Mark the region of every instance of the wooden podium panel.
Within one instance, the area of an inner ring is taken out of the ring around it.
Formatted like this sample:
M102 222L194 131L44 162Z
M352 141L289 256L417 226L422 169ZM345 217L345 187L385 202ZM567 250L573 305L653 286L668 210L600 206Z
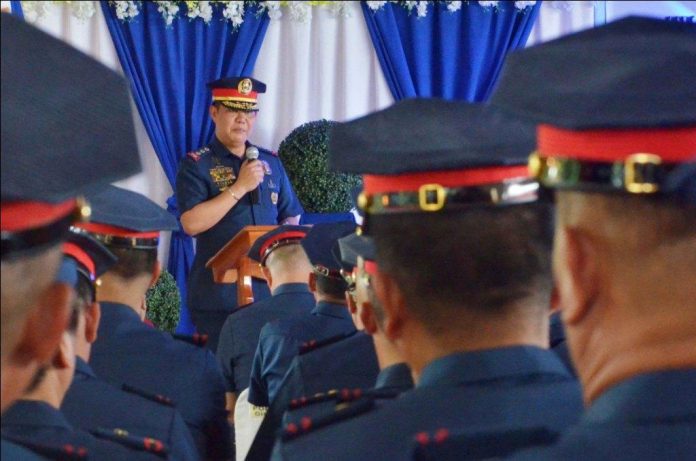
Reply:
M269 225L271 226L246 226L236 235L206 263L206 267L212 269L214 281L218 283L237 283L237 305L242 306L254 302L252 286L252 276L266 280L258 263L247 256L248 251L257 239L279 226Z

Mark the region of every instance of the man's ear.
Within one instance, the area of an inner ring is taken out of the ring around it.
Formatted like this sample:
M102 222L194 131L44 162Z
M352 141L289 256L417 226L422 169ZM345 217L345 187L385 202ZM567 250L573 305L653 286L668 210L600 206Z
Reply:
M308 283L310 292L315 293L317 292L317 285L316 276L313 271L309 273Z
M12 360L21 365L26 365L33 361L41 365L47 364L52 360L68 322L72 300L74 295L72 287L62 283L53 283L43 291L35 305L30 311L25 321L20 340L12 354Z
M74 336L67 332L63 333L52 362L52 366L56 369L61 370L73 367L75 362L75 357Z
M214 123L218 123L216 119L218 114L218 107L213 104L212 103L209 107L209 115L211 119L212 119Z
M157 261L156 261L153 268L151 280L149 286L151 288L156 284L158 280L161 273L161 264Z
M599 294L600 269L599 252L596 242L583 229L563 227L558 232L557 244L554 249L554 268L555 284L553 300L555 307L562 308L564 322L571 325L580 321L587 315Z
M358 311L360 320L363 326L364 330L367 334L374 335L378 330L378 323L374 313L374 309L372 303L368 302L363 302Z
M95 342L97 338L98 326L99 328L101 313L100 304L97 302L93 302L87 306L84 312L85 322L85 338L87 342L91 344Z
M385 316L382 327L387 339L393 342L401 337L403 333L404 322L408 317L408 313L406 307L405 299L401 290L396 282L390 275L380 271L378 271L371 276L374 292L382 306Z

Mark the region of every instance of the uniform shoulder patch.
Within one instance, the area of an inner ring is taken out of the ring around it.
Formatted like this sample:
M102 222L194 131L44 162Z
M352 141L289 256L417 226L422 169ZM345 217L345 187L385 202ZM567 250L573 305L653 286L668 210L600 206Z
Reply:
M55 445L43 443L15 436L8 435L3 433L2 438L7 441L13 443L41 456L54 460L64 461L79 460L87 460L89 454L86 447L69 444Z
M313 419L307 416L303 417L297 422L292 422L286 425L282 432L281 439L286 442L294 439L304 434L310 433L314 430L347 420L370 411L375 407L375 403L373 399L364 398L351 403L347 403L338 405L333 413Z
M127 384L122 384L122 390L129 393L137 395L151 401L167 406L174 407L175 405L174 401L168 397L160 394L154 394L138 388Z
M349 333L342 333L320 340L310 340L303 343L300 347L299 354L302 355L307 353L329 345L334 344L340 341L348 338L353 336L357 333L357 329Z
M186 155L187 157L192 159L194 162L198 162L202 156L209 152L211 148L207 147L204 147L197 150L189 152Z
M182 341L195 345L199 347L203 347L207 345L208 339L208 335L196 333L192 335L178 334L172 334L172 338Z
M151 453L166 460L169 453L169 449L164 442L157 439L130 434L128 431L119 428L111 429L98 428L94 430L90 431L95 437L114 442L131 449Z

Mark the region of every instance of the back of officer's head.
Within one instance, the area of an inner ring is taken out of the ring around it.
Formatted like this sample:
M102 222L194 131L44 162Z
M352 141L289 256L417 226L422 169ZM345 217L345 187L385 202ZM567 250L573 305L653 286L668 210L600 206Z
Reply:
M265 266L270 271L273 278L277 280L289 278L299 279L302 283L306 283L311 269L311 265L305 252L299 242L278 247L273 250L265 261Z
M515 313L541 320L547 311L551 289L550 258L552 219L551 207L543 204L528 204L497 208L481 207L463 211L376 216L371 218L370 231L375 239L380 270L393 275L403 293L409 309L432 332L440 332L461 327L459 320L471 317L504 319Z

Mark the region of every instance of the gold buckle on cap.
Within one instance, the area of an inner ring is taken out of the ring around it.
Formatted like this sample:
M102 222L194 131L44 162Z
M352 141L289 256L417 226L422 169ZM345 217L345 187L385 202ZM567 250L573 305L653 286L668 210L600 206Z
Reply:
M657 166L661 164L662 160L658 155L646 153L638 153L630 155L625 161L624 166L624 186L627 191L631 193L641 194L646 193L654 193L658 191L659 185L654 182L647 182L637 167L647 165Z
M418 194L419 205L422 211L439 211L444 207L445 203L446 193L445 188L438 184L425 184L419 187ZM435 202L429 201L429 195L435 192Z

